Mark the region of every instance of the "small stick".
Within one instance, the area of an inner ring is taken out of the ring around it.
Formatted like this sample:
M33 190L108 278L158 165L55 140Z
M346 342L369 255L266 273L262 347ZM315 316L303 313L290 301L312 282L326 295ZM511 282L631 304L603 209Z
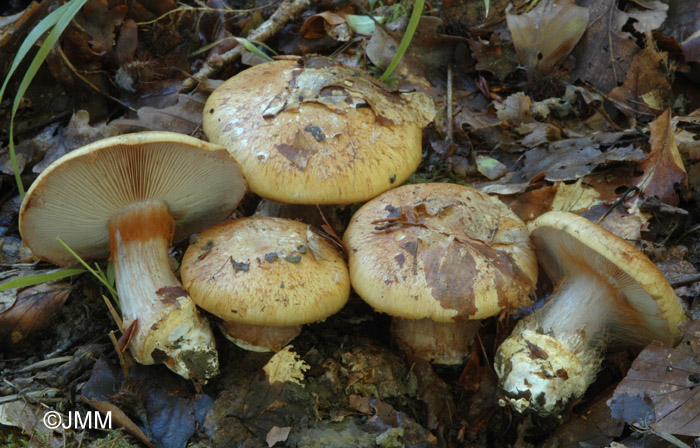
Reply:
M629 198L633 197L637 193L641 190L636 186L632 186L627 189L622 195L622 196L615 201L601 217L597 220L596 224L600 224L611 212Z
M246 38L252 40L263 42L281 30L286 23L292 20L311 5L314 0L285 0L280 4L278 8L272 16L249 34ZM245 52L244 45L237 45L236 47L218 56L220 60L214 68L207 61L202 68L190 78L184 80L182 85L186 88L193 88L196 83L207 79L218 72L224 66L230 63Z
M691 275L683 276L674 280L669 282L672 288L676 288L689 285L700 281L700 273L696 273Z
M102 295L103 299L105 302L109 310L111 315L118 327L119 331L123 334L124 332L123 323L119 315L110 300L104 295Z
M448 64L447 71L447 91L446 95L447 105L447 137L449 142L452 143L453 141L454 128L453 119L453 73L451 64Z
M110 331L109 336L110 340L111 340L116 352L126 380L130 378L129 372L129 368L127 364L127 360L123 352L119 349L119 344L114 333L114 331Z

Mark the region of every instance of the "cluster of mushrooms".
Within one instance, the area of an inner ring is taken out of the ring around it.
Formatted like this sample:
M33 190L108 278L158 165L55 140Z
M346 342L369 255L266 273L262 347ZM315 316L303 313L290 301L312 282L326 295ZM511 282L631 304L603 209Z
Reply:
M320 58L269 62L245 70L216 89L204 107L203 129L211 143L171 132L143 132L104 139L71 152L48 167L30 187L20 210L20 232L35 256L63 266L75 263L74 257L57 240L57 236L84 260L111 257L124 325L130 329L130 352L140 364L163 363L185 378L206 379L218 374L218 356L212 331L197 306L218 317L221 330L234 343L249 350L278 351L300 333L302 324L323 320L345 306L351 288L378 311L392 315L391 335L395 344L409 354L439 364L462 364L482 319L527 305L537 282L539 261L556 287L546 305L521 321L497 351L494 367L510 402L516 409L552 413L583 393L594 379L606 347L621 343L643 345L655 339L670 345L678 341L684 313L668 282L648 259L627 242L583 218L564 212L548 212L527 226L500 200L468 187L452 184L401 184L416 170L422 157L421 132L434 116L432 101L423 93L393 93L360 71ZM264 198L290 204L343 205L367 201L353 216L344 236L348 262L337 245L307 224L283 218L253 217L228 220L247 189ZM172 269L168 252L172 241L198 233L182 259L179 281Z

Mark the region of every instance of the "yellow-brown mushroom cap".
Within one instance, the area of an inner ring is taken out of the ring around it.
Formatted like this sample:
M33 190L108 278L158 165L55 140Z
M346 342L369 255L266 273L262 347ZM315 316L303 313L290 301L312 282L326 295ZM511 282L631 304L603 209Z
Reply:
M258 65L243 71L224 83L211 94L204 108L203 129L211 141L225 146L241 164L253 192L263 197L287 203L304 204L346 204L364 201L404 182L418 166L422 157L421 130L433 119L434 107L428 96L422 93L394 94L360 70L348 68L324 58L305 59L305 67L294 61L278 61Z
M59 237L80 256L87 259L106 258L110 253L109 221L121 210L136 202L151 200L163 200L175 222L175 237L179 238L198 231L224 219L233 211L245 192L246 184L239 165L223 147L205 142L193 137L172 132L141 132L111 137L97 141L70 152L53 163L41 173L28 191L20 209L20 233L35 255L60 265L75 263L74 257L55 239Z
M598 275L618 293L618 297L611 297L621 308L620 313L621 321L610 327L615 331L636 332L634 328L626 328L629 324L667 344L671 344L680 340L682 333L678 324L687 319L671 286L661 272L647 257L628 242L585 218L568 212L552 211L542 215L529 224L538 259L552 281L556 283L564 277L572 277L585 270L592 275Z
M347 266L338 248L328 240L314 232L309 225L288 219L267 217L252 217L239 219L219 224L201 233L196 243L190 246L183 257L181 272L183 285L197 305L224 320L264 326L294 326L322 320L341 309L349 297L350 283Z
M349 251L349 268L353 287L360 296L377 310L398 317L410 319L428 318L438 322L451 322L468 319L482 319L496 314L505 308L522 306L536 283L537 265L526 226L507 206L495 198L468 187L454 184L417 184L403 186L385 193L362 206L353 217L343 239Z

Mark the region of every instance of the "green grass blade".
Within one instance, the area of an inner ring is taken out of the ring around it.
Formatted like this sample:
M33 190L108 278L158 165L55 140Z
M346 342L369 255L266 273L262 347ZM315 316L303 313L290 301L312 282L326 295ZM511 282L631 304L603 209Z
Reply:
M20 196L24 197L24 190L16 159L14 143L14 119L22 98L44 60L70 22L87 0L71 0L42 20L36 29L32 31L20 48L25 54L18 53L16 59L17 64L13 63L12 73L29 51L31 47L45 31L53 27L41 46L24 75L14 99L11 115L9 131L9 150L11 162ZM10 72L0 92L0 101L10 77ZM33 38L34 42L30 41L29 37Z
M274 61L274 59L262 51L255 45L249 40L245 38L235 37L234 38L239 44L243 45L246 50L260 57L269 61Z
M56 240L79 262L83 265L88 272L89 272L103 284L108 290L114 299L118 301L117 297L118 297L116 290L109 283L107 279L101 272L99 273L92 268L76 253L59 237L56 237Z
M73 269L63 269L51 273L32 275L10 280L0 285L0 291L16 288L26 287L49 282L60 280L64 278L80 274L86 271L83 269L75 268Z
M425 0L416 0L414 4L411 16L405 33L401 41L398 49L394 57L389 66L378 80L384 81L388 78L397 66L408 48L417 28L425 4Z

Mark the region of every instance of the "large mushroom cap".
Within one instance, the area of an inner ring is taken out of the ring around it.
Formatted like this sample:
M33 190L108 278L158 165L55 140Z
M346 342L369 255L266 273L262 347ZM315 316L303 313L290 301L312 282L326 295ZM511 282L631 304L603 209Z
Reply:
M224 320L264 326L289 326L300 325L324 319L342 308L350 294L350 282L346 264L338 248L325 238L312 231L309 225L287 219L267 217L239 219L219 224L201 233L197 242L188 248L183 258L181 272L183 284L197 305Z
M394 94L359 70L348 68L324 58L305 59L305 67L294 61L278 61L258 65L241 72L217 88L207 101L204 111L203 128L210 140L227 147L241 164L253 192L263 197L287 203L304 204L346 204L364 201L404 182L420 163L422 152L421 140L422 130L432 119L434 112L432 101L423 93Z
M360 296L377 310L398 317L409 319L429 318L437 322L451 322L469 319L482 319L496 314L504 308L522 306L537 280L537 265L526 226L508 207L497 199L468 187L454 184L416 184L403 186L385 193L365 204L353 217L344 237L349 253L349 264L353 287Z
M224 148L188 136L170 132L144 132L106 138L73 151L50 165L36 180L28 191L20 211L20 231L26 243L37 256L60 265L67 265L76 261L55 239L59 237L80 256L87 259L107 257L110 252L108 223L115 214L131 203L152 199L164 200L176 224L175 235L181 237L200 230L224 219L233 211L245 192L245 180L237 163Z
M683 310L671 286L656 266L643 254L626 241L585 218L568 212L552 211L542 215L529 225L540 263L555 284L564 277L573 277L575 273L584 270L598 276L617 291L616 303L621 303L623 316L608 316L615 324L609 330L630 332L625 323L631 323L636 333L647 332L657 339L667 344L680 340L682 334L678 324L686 320Z

